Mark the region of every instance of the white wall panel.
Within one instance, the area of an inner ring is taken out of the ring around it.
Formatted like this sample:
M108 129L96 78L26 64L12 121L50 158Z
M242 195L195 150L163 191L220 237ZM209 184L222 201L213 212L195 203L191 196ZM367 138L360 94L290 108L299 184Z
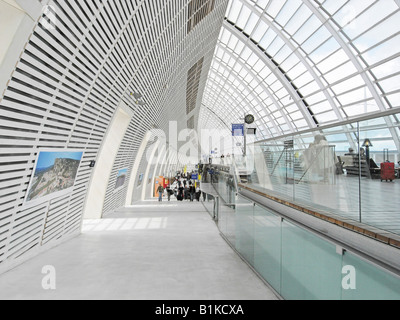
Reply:
M150 130L155 128L164 132L168 141L169 127L169 121L176 121L178 132L187 128L187 119L193 115L197 116L209 68L222 22L226 9L227 1L217 1L217 5L212 14L187 35L187 6L170 6L173 2L166 2L161 6L154 5L153 2L146 2L153 11L147 12L144 7L139 9L138 15L150 19L154 19L152 23L147 27L142 35L141 42L144 47L149 48L148 52L141 64L132 82L132 91L142 93L147 104L140 114L140 126L146 130ZM197 109L189 115L186 114L186 90L188 70L202 57L204 57L203 71L200 79L199 94L197 98ZM134 137L137 143L126 147L121 146L119 157L124 158L126 154L131 155L120 163L133 169L135 155L142 140L143 132L138 137ZM152 178L144 179L141 186L137 191L137 180L135 183L132 201L137 201L141 199L143 194L147 197L151 195ZM114 202L114 205L106 205L103 215L115 209L120 202L110 190L107 196L108 202ZM149 150L149 144L140 162L139 168L136 175L145 174L148 165L146 155ZM157 166L153 165L148 168L148 174L154 175ZM138 129L138 124L132 122L131 127L133 131ZM117 161L114 171L122 168ZM180 142L178 147L184 143Z
M79 234L87 192L93 171L88 163L98 160L98 155L114 112L122 100L130 107L133 116L115 158L110 176L104 178L108 183L102 210L103 216L124 205L126 201L128 183L118 191L114 192L116 174L120 169L128 168L128 182L142 141L148 129L157 128L168 132L169 121L178 121L178 131L186 128L188 117L186 113L186 90L187 72L200 58L205 57L200 81L198 102L199 104L228 0L217 0L214 10L189 33L187 33L188 10L186 1L129 1L47 0L43 1L31 0L42 5L50 5L54 10L54 25L48 25L49 17L31 17L36 24L24 40L26 44L24 51L14 55L12 65L8 59L7 64L13 72L0 103L0 272L41 251ZM69 194L33 207L23 207L23 202L32 173L37 153L42 148L83 149L84 154L73 191ZM130 97L130 92L141 92L146 106L139 107ZM150 143L141 160L136 174L145 173L147 166L145 155ZM133 200L140 198L142 189L137 187L137 180L133 188ZM37 8L21 1L32 16ZM189 116L198 115L198 110L194 110ZM143 180L141 187L146 187L148 181Z

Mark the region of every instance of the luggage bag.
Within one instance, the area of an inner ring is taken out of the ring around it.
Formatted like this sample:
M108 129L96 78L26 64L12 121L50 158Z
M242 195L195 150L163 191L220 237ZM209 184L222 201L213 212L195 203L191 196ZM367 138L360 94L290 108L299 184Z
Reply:
M388 149L385 149L384 152L384 161L385 162L381 163L381 181L386 180L386 181L390 180L392 182L394 179L395 181L395 167L394 163L389 161L389 153Z

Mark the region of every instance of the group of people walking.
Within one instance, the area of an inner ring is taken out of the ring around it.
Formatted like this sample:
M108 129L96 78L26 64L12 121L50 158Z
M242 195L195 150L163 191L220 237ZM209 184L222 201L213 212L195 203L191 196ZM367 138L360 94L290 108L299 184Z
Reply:
M175 198L179 201L187 200L192 202L195 200L200 201L200 197L201 193L199 183L191 179L190 180L191 174L183 175L178 173L172 185L168 184L166 188L160 185L157 190L159 196L157 200L161 202L165 193L167 197L168 201L171 201L171 196L175 196Z

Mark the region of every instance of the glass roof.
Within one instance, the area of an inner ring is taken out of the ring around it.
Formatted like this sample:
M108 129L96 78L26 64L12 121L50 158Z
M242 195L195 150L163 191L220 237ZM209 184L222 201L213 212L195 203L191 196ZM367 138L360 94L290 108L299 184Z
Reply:
M400 107L400 0L327 0L323 1L305 0L231 0L228 8L215 53L205 90L199 121L199 128L229 128L232 123L243 122L244 114L251 113L256 117L258 139L269 138L354 118L364 114ZM387 117L388 127L392 118Z

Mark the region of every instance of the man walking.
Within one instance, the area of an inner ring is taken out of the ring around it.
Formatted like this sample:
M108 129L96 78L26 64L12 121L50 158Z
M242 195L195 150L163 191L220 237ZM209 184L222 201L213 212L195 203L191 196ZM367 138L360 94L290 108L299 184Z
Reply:
M167 193L168 201L170 201L171 194L173 193L173 192L170 185L168 184L166 189Z
M158 201L161 202L162 202L163 192L164 194L164 189L162 185L160 184L157 190L159 194L159 196Z

